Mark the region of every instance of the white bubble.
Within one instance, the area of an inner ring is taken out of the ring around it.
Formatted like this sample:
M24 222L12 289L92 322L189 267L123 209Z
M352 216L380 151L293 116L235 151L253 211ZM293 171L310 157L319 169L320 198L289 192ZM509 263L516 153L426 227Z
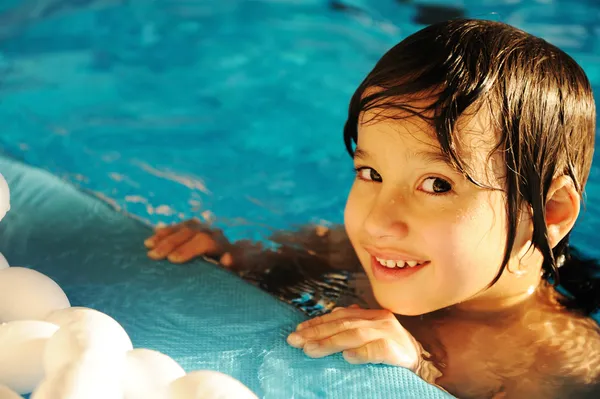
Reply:
M49 338L58 330L58 326L47 322L39 321L12 321L0 325L0 383L5 385L21 394L31 393L44 377L43 363L44 348Z
M61 288L52 279L41 273L31 269L20 267L10 267L0 270L0 322L5 322L17 320L43 320L50 312L61 309L70 307L69 300Z
M167 399L257 399L257 396L238 380L228 375L216 371L204 370L189 373L170 384L167 395Z
M7 260L1 252L0 254L0 270L3 269L8 268L9 266L9 264Z
M48 375L32 394L31 399L123 399L123 388L121 382L121 377L124 365L124 357L114 359L109 363L106 358L98 358L94 356L98 353L88 353L63 367L58 371Z
M97 357L103 357L108 360L124 356L125 352L133 349L132 343L126 332L120 324L108 315L92 309L80 307L73 307L51 313L45 320L61 327L47 343L44 358L44 366L46 373L50 374L57 371L62 367L76 360L88 352L93 351Z
M0 384L0 399L23 399L20 395L9 388Z
M10 209L10 191L7 183L1 173L0 175L0 220L4 219L3 218Z
M141 348L127 352L125 361L126 361L124 376L125 399L153 399L164 398L166 390L170 383L185 375L184 369L174 360L168 356L157 351Z

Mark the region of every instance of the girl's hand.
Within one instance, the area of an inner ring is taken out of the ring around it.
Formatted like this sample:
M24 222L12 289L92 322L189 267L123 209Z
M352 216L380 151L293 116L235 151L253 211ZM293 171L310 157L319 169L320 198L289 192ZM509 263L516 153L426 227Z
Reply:
M228 267L232 265L233 261L230 251L231 245L220 231L212 230L207 226L195 220L191 220L185 222L169 226L157 228L154 235L145 240L144 244L149 249L148 256L155 260L161 260L165 258L174 263L184 263L198 257L205 256L213 258L219 261L223 265Z
M362 309L356 306L352 306L348 308L336 308L329 314L315 318L299 324L295 332L288 337L288 343L295 347L303 349L308 356L314 358L321 358L341 351L346 362L354 364L372 363L385 364L404 367L416 372L422 360L421 355L421 347L408 331L403 328L396 318L394 314L386 310L376 310Z

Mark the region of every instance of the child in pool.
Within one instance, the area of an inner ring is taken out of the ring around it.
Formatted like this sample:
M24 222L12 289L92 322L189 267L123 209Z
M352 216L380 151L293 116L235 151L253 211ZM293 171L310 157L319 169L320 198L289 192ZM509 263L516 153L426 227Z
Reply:
M382 363L406 367L460 398L600 398L600 328L588 315L598 307L600 286L592 277L597 264L581 259L569 245L569 235L579 215L582 194L592 164L595 130L595 107L590 84L582 69L566 53L540 39L502 23L473 20L456 20L430 26L408 37L383 56L353 95L344 132L345 145L355 161L356 179L348 198L343 229L281 234L274 240L283 244L279 251L252 251L249 243L228 243L222 236L187 223L160 229L146 242L152 258L183 262L200 255L216 256L224 265L248 271L262 264L293 263L294 267L363 268L376 303L342 308L300 324L287 340L313 358L340 352L349 363ZM552 286L559 281L572 295L563 295Z

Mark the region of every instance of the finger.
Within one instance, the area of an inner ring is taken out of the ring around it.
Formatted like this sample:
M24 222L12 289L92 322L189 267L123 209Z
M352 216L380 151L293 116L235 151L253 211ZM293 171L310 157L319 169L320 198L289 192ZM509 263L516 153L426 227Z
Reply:
M349 305L347 308L345 307L337 307L332 310L332 312L335 312L340 311L345 309L356 309L361 307L357 304L351 304L353 305Z
M144 245L148 248L151 249L161 240L165 237L175 232L175 231L181 227L177 225L170 226L165 226L157 227L153 235L144 241Z
M300 331L306 328L313 327L317 325L325 323L344 318L357 318L371 320L382 317L383 313L378 310L374 310L355 308L341 308L340 310L300 323L297 327L296 331Z
M355 318L353 319L340 319L331 321L331 322L319 324L293 333L288 336L288 343L295 347L302 348L305 343L320 341L347 330L351 330L358 329L362 327L369 326L372 322L368 320Z
M163 259L173 251L173 250L192 238L196 233L196 232L191 229L187 227L182 227L180 229L165 237L159 242L156 244L155 248L148 252L148 256L153 259L158 260Z
M319 341L309 341L304 347L304 351L309 357L316 358L324 357L329 355L347 350L361 347L372 341L382 338L382 332L374 328L363 326L360 328L346 330L334 335Z
M345 350L342 355L346 361L353 364L363 364L367 363L380 364L384 364L412 369L415 365L416 359L411 358L396 341L384 338L379 338L357 348Z
M174 263L185 263L196 257L204 255L212 255L217 253L218 249L218 245L211 235L207 233L194 232L194 235L171 252L168 256L168 260Z
M231 254L232 253L227 252L226 253L222 255L219 261L223 266L227 267L231 267L233 264L233 258Z

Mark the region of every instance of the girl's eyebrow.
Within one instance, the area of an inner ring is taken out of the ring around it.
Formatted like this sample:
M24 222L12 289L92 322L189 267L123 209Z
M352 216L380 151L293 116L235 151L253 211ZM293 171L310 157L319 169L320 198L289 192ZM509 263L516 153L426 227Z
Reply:
M365 159L370 157L370 155L365 151L359 148L356 148L353 154L353 159L356 160L365 160Z
M428 162L437 163L443 163L452 166L452 163L449 155L440 151L429 151L417 150L412 153L416 158L420 158Z
M452 163L448 155L442 152L438 151L415 150L410 153L411 158L416 158L424 160L427 162L436 163L443 163L452 166ZM353 155L353 160L364 160L372 157L368 152L360 148L356 148Z

